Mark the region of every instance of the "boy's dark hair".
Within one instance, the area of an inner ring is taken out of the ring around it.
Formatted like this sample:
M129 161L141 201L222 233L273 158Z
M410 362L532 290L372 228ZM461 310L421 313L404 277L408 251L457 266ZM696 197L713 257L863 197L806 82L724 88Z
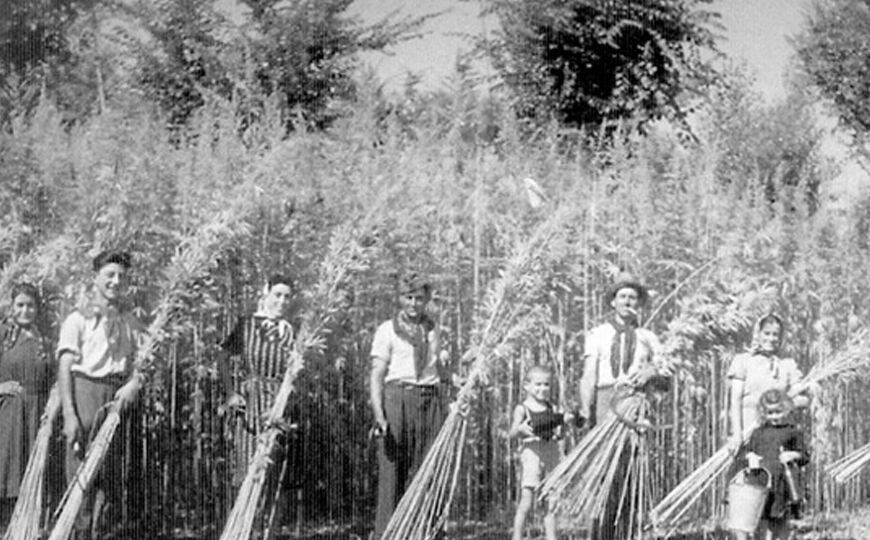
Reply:
M291 290L295 290L294 282L292 278L288 275L280 273L272 273L268 278L267 282L267 286L269 290L276 285L282 284L288 286Z
M131 269L131 257L129 253L125 251L119 251L107 250L98 254L93 260L93 270L97 272L106 265L114 263L119 265L126 269Z

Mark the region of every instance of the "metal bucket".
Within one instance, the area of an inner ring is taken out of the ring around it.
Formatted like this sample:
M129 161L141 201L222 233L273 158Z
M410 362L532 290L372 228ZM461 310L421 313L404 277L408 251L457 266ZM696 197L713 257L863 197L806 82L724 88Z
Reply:
M771 474L767 469L761 468L767 475L767 484L762 486L746 483L746 476L748 469L741 470L728 485L728 512L726 527L731 530L749 533L753 533L757 527L764 509L767 496L771 487Z

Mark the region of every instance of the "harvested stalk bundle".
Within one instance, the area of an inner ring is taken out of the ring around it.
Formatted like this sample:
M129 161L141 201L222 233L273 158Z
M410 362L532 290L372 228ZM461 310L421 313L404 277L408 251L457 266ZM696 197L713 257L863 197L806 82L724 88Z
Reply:
M731 465L737 448L729 446L723 446L697 468L664 497L650 512L650 519L654 527L659 530L665 532L665 536L671 534L677 527L681 518L703 494ZM745 436L750 436L752 429L745 431Z
M858 475L861 471L870 461L870 442L834 462L828 468L828 473L836 483L844 483Z
M51 390L33 445L19 490L19 496L16 502L11 519L7 526L4 540L37 540L40 536L40 524L43 514L44 476L52 434L53 424L60 409L60 400L56 385Z
M99 471L117 429L120 424L120 414L117 402L111 402L106 417L102 423L98 432L89 445L86 458L77 471L75 479L71 482L63 496L59 505L60 513L49 536L49 540L67 540L75 524L78 513L88 489Z
M621 523L627 530L623 531L627 538L640 538L644 510L650 504L647 497L646 480L648 473L648 459L644 432L650 426L646 422L649 404L644 395L628 391L618 394L612 406L615 411L584 436L568 456L560 462L544 480L540 489L539 498L548 500L558 514L569 517L575 525L588 527L597 524L602 527L616 527ZM612 504L615 496L619 502L611 523L601 523L608 503Z
M186 288L191 281L205 274L214 263L217 254L249 232L249 227L245 220L252 205L248 200L243 203L219 213L207 224L199 228L182 242L165 272L165 283L161 303L156 307L155 315L137 349L134 364L141 372L152 364L158 347L169 335L167 327L172 320L176 320L184 313ZM109 410L94 439L89 445L85 458L63 497L58 510L58 518L49 538L53 540L64 540L69 537L87 490L92 484L107 453L120 421L120 412L116 401L107 406Z
M661 531L674 531L679 527L681 519L701 496L730 466L737 449L725 446L718 450L690 475L683 480L660 501L650 512L650 518L654 527ZM847 345L830 360L815 365L790 391L794 396L829 379L836 378L851 378L865 376L870 366L870 336L865 329L853 334ZM751 434L755 426L750 426L744 430L743 439L747 439Z
M497 280L490 286L484 308L485 320L476 336L476 345L465 354L469 357L476 357L466 381L461 388L437 437L427 455L395 509L382 537L385 540L402 540L409 539L430 540L437 535L447 520L459 473L467 430L467 410L478 395L480 386L486 384L495 363L509 352L514 342L536 324L541 313L535 304L544 289L544 276L555 252L552 248L553 242L565 233L572 211L566 205L538 225L532 235L520 244Z
M271 457L276 447L281 430L280 425L297 377L304 366L304 356L309 351L324 347L327 329L342 305L345 295L343 288L352 274L364 270L370 257L366 248L358 240L361 235L350 226L342 226L333 233L328 252L321 265L320 277L309 303L314 308L304 319L291 349L287 367L280 387L267 416L266 423L269 427L260 435L254 455L248 465L247 471L223 530L221 539L249 538L272 461ZM379 205L364 217L358 230L367 231L373 230L372 222L379 214L381 210Z

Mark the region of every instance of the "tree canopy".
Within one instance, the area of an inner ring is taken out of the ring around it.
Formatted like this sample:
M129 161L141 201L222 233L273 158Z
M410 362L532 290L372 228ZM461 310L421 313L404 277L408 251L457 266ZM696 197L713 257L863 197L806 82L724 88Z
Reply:
M794 44L803 69L822 94L831 101L842 123L859 134L870 132L870 75L870 42L867 38L870 33L870 6L865 0L826 0L815 2L812 11L808 15L803 32L795 38Z
M709 25L715 14L700 7L710 0L658 0L641 2L629 0L493 0L492 9L500 19L501 29L487 47L507 85L517 94L520 113L526 116L545 119L553 115L561 122L571 125L597 125L604 121L634 116L647 118L681 113L677 98L682 91L705 78L706 68L699 55L702 49L714 49L713 35Z

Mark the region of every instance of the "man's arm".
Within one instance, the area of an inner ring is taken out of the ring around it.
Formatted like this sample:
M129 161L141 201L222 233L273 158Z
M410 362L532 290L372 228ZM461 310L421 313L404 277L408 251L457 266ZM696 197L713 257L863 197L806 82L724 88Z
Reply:
M730 385L730 402L729 406L730 426L730 436L732 440L732 444L736 447L740 444L743 438L743 432L744 428L742 420L742 399L745 382L741 379L732 378Z
M61 402L63 421L63 432L68 443L72 444L78 438L79 432L79 423L76 414L73 400L72 377L70 368L75 363L76 355L70 351L62 351L60 355L58 373L58 385Z
M587 419L591 418L591 413L597 381L597 370L598 358L592 346L591 340L587 336L583 359L584 365L579 387L580 409L579 413L583 417Z
M383 400L384 384L388 366L386 361L374 357L370 377L370 400L375 422L381 431L385 433L387 429L387 422L383 407L384 399Z

